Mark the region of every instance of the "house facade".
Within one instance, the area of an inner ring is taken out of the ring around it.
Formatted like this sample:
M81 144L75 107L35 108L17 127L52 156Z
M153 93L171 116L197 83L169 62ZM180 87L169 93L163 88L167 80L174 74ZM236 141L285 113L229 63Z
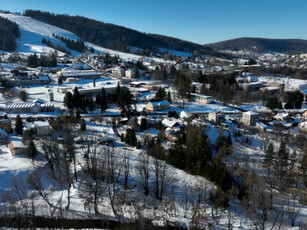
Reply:
M259 120L259 113L254 112L250 111L246 112L245 111L242 115L242 120L241 118L242 123L248 126L255 126L257 121Z
M152 102L147 102L146 106L146 110L151 111L159 111L166 110L170 108L170 105L168 101L166 100L162 101Z

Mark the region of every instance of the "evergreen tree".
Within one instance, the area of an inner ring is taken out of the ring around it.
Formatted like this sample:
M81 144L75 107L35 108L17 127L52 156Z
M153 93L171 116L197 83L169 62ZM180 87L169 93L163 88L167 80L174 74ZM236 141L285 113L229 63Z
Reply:
M81 131L85 131L86 129L86 123L84 119L82 119L80 123L80 127Z
M281 141L281 142L278 153L277 166L278 173L280 178L282 178L285 174L287 171L289 165L288 164L289 157L289 153L287 149L286 148L286 143L283 141Z
M23 123L21 118L20 115L17 115L15 123L15 130L18 135L21 135L23 132Z
M101 112L105 111L105 110L107 107L107 97L106 92L104 88L102 88L100 94L100 98Z
M60 85L63 84L63 77L61 76L59 76L58 81L59 86Z
M172 64L170 69L170 73L171 75L175 75L176 71L176 69L174 65Z
M29 144L27 148L27 156L31 159L33 160L34 158L37 154L37 150L33 140L31 139L29 142Z
M71 92L66 92L64 98L64 104L68 109L72 109L74 104L73 103L73 96Z
M78 109L76 112L76 119L79 120L81 119L80 111Z
M269 167L273 166L274 152L274 148L272 143L270 143L265 153L264 166L265 167Z
M166 99L171 105L172 102L171 95L170 91L168 91Z
M81 108L82 104L81 106L81 97L79 91L77 87L75 87L73 91L72 99L72 103L74 108Z
M155 98L157 101L161 101L165 99L166 95L165 89L163 87L159 87L156 93Z

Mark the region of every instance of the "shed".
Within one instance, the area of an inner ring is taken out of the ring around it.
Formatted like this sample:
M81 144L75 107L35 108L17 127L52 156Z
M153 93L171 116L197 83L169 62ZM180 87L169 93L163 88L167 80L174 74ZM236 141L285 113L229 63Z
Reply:
M15 156L13 155L18 155L25 154L27 149L27 147L23 144L21 140L12 140L10 143L10 150L12 155Z

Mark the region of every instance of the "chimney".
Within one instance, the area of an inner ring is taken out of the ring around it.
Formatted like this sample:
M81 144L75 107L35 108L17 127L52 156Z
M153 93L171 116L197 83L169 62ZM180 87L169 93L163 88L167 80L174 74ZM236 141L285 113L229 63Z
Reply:
M93 87L96 87L95 78L93 78Z

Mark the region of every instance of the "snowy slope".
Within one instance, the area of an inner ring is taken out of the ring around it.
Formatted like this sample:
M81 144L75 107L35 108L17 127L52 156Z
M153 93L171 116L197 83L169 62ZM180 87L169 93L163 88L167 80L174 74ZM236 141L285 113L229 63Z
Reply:
M76 39L79 38L70 32L50 25L36 20L31 18L19 15L7 14L0 13L0 16L8 19L11 21L16 23L19 27L21 34L20 38L16 40L17 44L17 51L24 54L27 53L49 53L55 50L45 45L41 42L43 38L49 39L54 44L59 44L65 47L65 44L58 40L53 38L51 34L56 34L62 36L72 39ZM77 52L71 51L73 55L77 55Z
M66 45L59 40L52 37L53 34L72 39L76 40L80 38L79 37L68 31L39 21L26 16L11 14L6 14L0 13L0 16L8 19L11 21L16 23L19 27L21 34L20 38L17 39L17 51L22 54L35 53L49 53L55 50L47 46L41 42L43 38L49 39L53 44L58 44L64 46ZM101 53L108 53L111 55L117 55L121 58L125 60L137 60L141 58L141 56L132 54L125 53L104 48L90 43L85 41L86 45L94 48L96 52ZM72 56L79 56L82 54L73 50L70 50ZM163 59L157 58L153 58L157 62L165 62ZM60 54L64 53L58 52Z

